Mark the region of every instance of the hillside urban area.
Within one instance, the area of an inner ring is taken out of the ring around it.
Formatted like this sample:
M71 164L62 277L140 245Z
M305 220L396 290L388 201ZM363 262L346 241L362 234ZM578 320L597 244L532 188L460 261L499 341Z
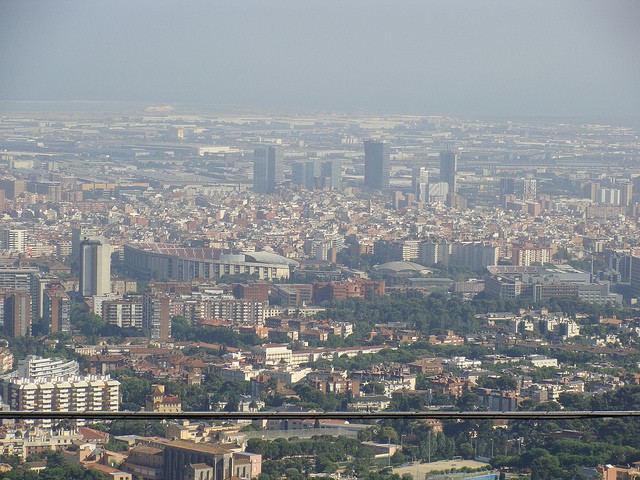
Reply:
M0 426L0 477L4 480L60 479L163 480L291 479L442 480L562 479L625 480L640 478L640 419L611 417L544 419L546 412L640 411L640 123L573 118L503 118L245 111L158 105L123 110L41 108L0 112L0 410L27 412L153 412L166 415L163 420L3 419ZM176 419L180 412L446 412L540 412L540 419L470 418L336 418Z

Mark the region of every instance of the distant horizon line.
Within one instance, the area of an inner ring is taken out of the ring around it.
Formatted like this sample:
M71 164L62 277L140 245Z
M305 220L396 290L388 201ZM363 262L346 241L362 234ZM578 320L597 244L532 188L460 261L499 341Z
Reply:
M517 119L555 120L566 119L640 120L640 114L624 114L620 115L599 113L572 113L562 114L554 113L546 114L520 113L516 114L443 112L423 113L403 111L392 111L370 110L362 108L340 110L340 109L271 106L259 105L252 106L236 104L221 104L202 102L152 102L141 100L22 100L14 100L0 99L0 112L25 113L74 113L74 111L63 107L72 105L90 107L118 105L123 106L135 106L136 111L120 112L97 109L87 109L85 113L130 113L154 115L171 114L212 114L197 109L220 109L225 111L217 114L230 114L234 112L245 114L274 114L285 115L289 114L320 115L343 115L409 117L449 117L471 119L498 119L502 120ZM45 105L55 108L43 112L39 112L33 108ZM26 105L32 106L24 110L15 109ZM157 109L146 112L145 109Z

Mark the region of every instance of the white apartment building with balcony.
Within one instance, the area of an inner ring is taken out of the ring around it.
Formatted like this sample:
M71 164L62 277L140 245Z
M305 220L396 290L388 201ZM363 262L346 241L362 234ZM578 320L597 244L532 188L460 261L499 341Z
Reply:
M3 400L12 410L27 411L119 411L120 383L108 376L94 375L88 376L50 377L36 377L26 378L16 377L6 378L1 382Z
M79 367L77 362L58 359L41 358L36 356L30 356L19 362L18 370L2 377L0 383L0 392L3 402L9 406L10 410L23 411L118 411L120 402L120 383L108 376L98 375L90 375L84 376L78 375ZM45 426L51 426L51 420L44 420L35 423Z
M24 359L18 361L18 368L17 375L22 378L39 378L48 377L77 376L79 373L79 366L78 361L52 358L44 358L33 355L29 355Z

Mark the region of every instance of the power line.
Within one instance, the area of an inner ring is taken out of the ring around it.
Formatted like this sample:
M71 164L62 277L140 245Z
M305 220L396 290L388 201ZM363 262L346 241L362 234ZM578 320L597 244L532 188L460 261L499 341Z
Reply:
M54 420L73 419L96 420L231 420L289 419L312 420L329 419L360 420L400 419L415 420L429 419L466 420L470 419L509 420L559 420L631 417L640 417L640 411L632 410L628 411L521 411L501 412L479 411L406 411L360 412L279 412L270 411L260 412L188 412L172 413L119 411L115 412L82 412L76 411L72 412L20 411L0 411L0 419L12 420L40 420L47 419Z

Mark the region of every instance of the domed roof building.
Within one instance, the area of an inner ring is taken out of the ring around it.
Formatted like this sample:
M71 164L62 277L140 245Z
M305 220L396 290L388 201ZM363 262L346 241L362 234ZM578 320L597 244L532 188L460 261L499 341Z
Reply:
M424 266L413 262L395 261L374 266L373 268L376 272L381 274L402 277L415 277L430 274L432 271Z

